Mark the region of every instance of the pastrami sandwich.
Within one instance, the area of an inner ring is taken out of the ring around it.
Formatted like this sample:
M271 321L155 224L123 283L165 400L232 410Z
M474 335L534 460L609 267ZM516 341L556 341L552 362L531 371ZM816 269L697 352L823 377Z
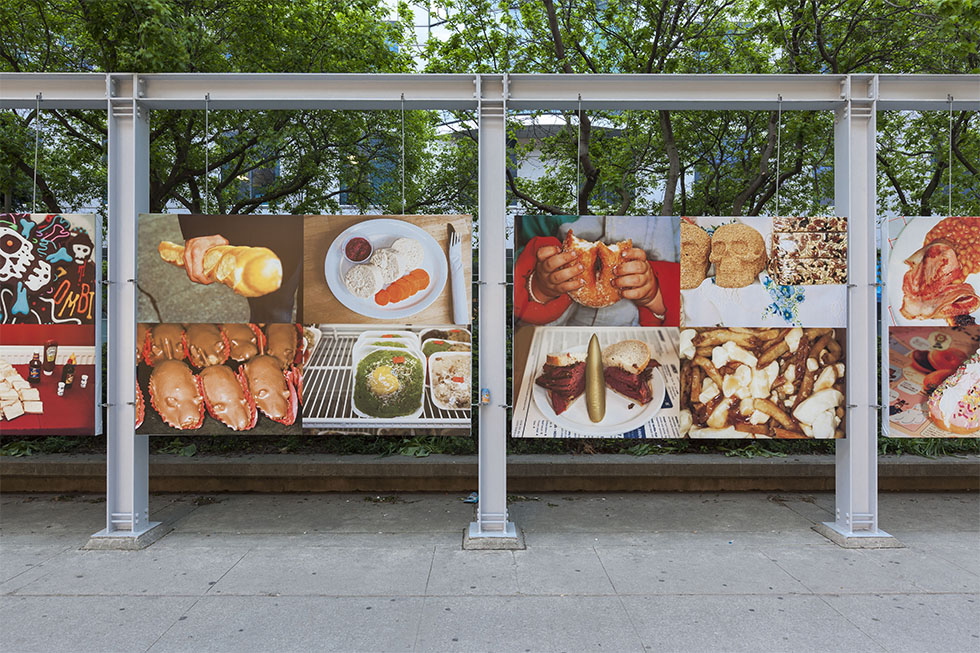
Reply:
M549 354L540 376L534 380L536 384L548 390L551 403L556 414L560 414L566 410L571 403L585 392L586 380L586 353L571 353Z
M653 369L660 364L652 360L648 344L638 340L625 340L606 347L603 352L604 378L606 385L612 390L642 405L649 403L653 397L650 382Z

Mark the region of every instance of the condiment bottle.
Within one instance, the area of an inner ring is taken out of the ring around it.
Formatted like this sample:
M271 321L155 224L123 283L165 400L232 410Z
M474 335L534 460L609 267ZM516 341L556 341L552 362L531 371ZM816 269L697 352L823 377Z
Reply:
M65 385L66 390L71 388L74 380L75 372L75 358L74 354L71 354L68 360L63 367L62 376L62 381Z
M30 384L36 385L40 383L41 371L41 361L39 352L35 352L32 359L29 363L28 380Z
M50 339L45 342L43 353L42 368L44 375L49 376L53 374L55 367L57 354L58 344L55 340Z

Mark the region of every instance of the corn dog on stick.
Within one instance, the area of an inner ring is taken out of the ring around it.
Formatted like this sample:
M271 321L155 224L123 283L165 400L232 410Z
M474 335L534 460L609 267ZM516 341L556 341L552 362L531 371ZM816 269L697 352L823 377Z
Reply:
M256 247L223 245L210 248L205 253L203 260L203 272L211 279L227 286L240 295L246 297L259 297L278 290L282 282L282 264L277 255L266 247ZM157 248L162 260L183 268L184 246L163 240Z

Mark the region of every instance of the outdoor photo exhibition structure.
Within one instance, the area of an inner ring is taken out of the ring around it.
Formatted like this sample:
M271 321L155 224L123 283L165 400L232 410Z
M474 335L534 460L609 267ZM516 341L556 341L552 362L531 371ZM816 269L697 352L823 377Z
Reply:
M26 214L0 214L0 434L11 436L62 435L93 435L101 433L102 397L101 333L102 225L97 216L89 214Z
M185 110L192 109L472 110L477 112L479 139L479 336L480 438L478 519L468 528L471 538L512 538L517 535L506 508L506 443L508 398L506 393L507 283L505 274L507 129L508 111L551 110L767 110L834 111L835 119L835 215L847 217L847 244L846 437L837 443L836 516L826 532L854 540L888 537L878 529L877 474L878 391L876 237L876 113L883 110L980 110L980 76L884 75L540 75L518 74L474 75L243 74L5 73L0 74L0 107L20 109L91 109L108 111L109 325L107 527L99 536L129 540L151 533L147 488L148 438L134 435L135 414L137 290L137 216L148 211L150 122L153 109Z

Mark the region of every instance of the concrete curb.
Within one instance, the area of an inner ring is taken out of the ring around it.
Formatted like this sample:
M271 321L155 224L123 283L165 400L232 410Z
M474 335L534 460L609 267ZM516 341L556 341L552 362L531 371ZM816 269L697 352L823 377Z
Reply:
M283 454L228 457L208 456L188 458L171 455L150 456L150 490L154 492L303 492L472 491L477 486L477 457L433 455L426 458ZM746 490L812 491L833 490L835 480L834 457L826 455L744 459L715 454L681 454L643 457L605 454L586 456L558 455L517 455L508 457L508 488L511 493L554 491L733 491ZM101 493L105 491L105 457L98 455L51 455L0 459L0 492L72 492ZM879 458L879 488L884 491L980 491L980 456L933 459L904 455Z

